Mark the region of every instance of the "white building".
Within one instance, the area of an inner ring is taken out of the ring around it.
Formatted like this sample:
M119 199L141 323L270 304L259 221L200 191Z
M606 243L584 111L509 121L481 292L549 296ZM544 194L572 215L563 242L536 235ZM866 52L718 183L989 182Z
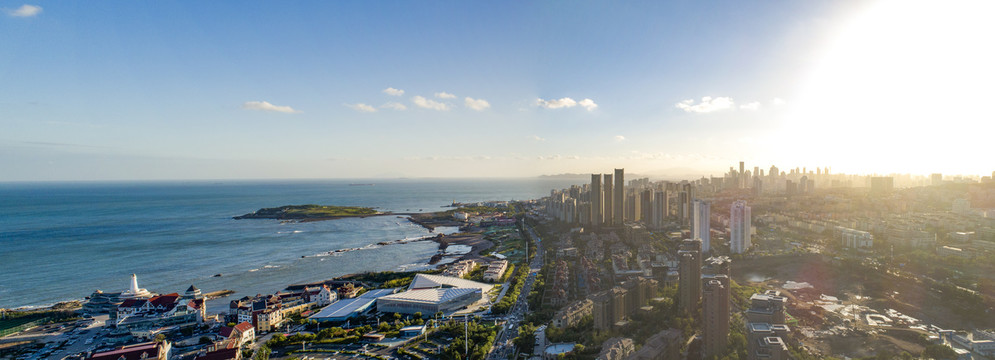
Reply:
M738 200L733 203L731 207L729 224L730 228L730 251L735 254L743 253L751 247L751 209L744 200Z
M392 313L412 314L420 312L424 315L434 314L438 312L449 314L457 311L474 303L482 298L482 292L480 288L438 288L432 289L411 290L378 298L376 302L378 311L382 313Z
M691 237L703 240L702 241L702 252L706 252L710 251L710 202L698 199L693 200L693 209L691 223Z
M847 228L841 229L842 246L845 248L869 248L873 246L873 235L868 232Z

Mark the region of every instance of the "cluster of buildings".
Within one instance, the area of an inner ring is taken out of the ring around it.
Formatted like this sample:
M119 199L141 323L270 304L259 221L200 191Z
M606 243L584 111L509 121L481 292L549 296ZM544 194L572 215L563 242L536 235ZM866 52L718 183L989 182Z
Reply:
M446 276L455 277L464 277L471 273L478 265L477 262L471 259L464 259L451 264L444 269L442 275Z
M592 295L588 297L592 302L593 325L595 330L601 331L608 330L623 325L628 317L648 304L649 300L654 297L658 284L656 280L639 277L625 281L620 285Z
M702 195L714 193L716 189L707 180L672 182L667 181L651 182L646 178L633 180L626 186L624 179L624 169L615 169L614 174L592 174L590 184L575 185L567 189L552 190L549 197L544 198L546 214L549 218L571 224L586 225L594 228L632 226L643 226L650 229L661 229L666 226L675 225L690 230L690 237L702 240L702 252L710 252L712 248L712 201L705 199ZM743 199L731 203L729 217L729 230L730 252L737 254L745 252L752 246L751 237L752 232L751 209Z
M231 301L229 305L228 317L231 322L240 323L248 323L252 325L257 333L261 333L273 331L281 326L285 320L292 314L300 314L314 307L323 306L330 304L338 299L340 293L331 290L327 285L311 287L305 287L293 290L286 290L270 295L258 295Z

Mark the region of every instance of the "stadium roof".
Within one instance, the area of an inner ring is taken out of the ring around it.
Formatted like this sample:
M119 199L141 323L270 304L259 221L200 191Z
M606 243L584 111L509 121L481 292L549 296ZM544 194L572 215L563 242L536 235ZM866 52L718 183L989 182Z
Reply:
M344 299L327 306L317 313L307 318L318 320L318 319L333 320L344 320L368 309L377 300L374 298L355 298L351 299Z
M449 300L470 294L481 290L477 288L444 288L442 289L428 289L412 290L391 295L382 297L382 299L397 300L401 300L410 302L433 303L443 303Z
M408 288L408 290L413 290L439 288L477 288L485 292L489 291L492 286L487 284L477 282L454 277L436 275L416 274Z

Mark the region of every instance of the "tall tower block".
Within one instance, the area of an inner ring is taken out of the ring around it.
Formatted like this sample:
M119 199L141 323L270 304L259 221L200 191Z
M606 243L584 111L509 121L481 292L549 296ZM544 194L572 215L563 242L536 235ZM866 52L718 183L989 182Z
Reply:
M624 176L624 169L614 169L614 182L615 184L613 190L613 220L612 224L618 226L624 224L625 217L624 213L625 205Z
M590 224L596 227L599 226L603 223L603 205L602 182L601 174L591 174L591 185L589 194L591 206L591 219Z

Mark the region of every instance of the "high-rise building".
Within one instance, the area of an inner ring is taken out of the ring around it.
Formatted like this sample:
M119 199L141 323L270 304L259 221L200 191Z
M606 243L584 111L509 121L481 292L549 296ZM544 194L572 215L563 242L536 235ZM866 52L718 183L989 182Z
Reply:
M710 250L710 202L703 200L695 199L693 203L693 209L691 223L691 237L694 238L701 239L702 243L702 252L707 254Z
M745 178L746 180L745 171L745 165L744 161L740 161L739 164L739 168L738 177L739 179L738 188L744 188L746 183Z
M930 175L931 182L929 183L934 186L941 185L943 180L943 177L941 173L934 173Z
M728 344L730 312L730 305L729 292L725 284L728 284L727 275L716 275L713 279L709 280L704 284L702 302L703 348L703 352L706 358L722 354Z
M669 208L668 194L665 189L664 191L657 191L653 193L652 217L651 226L655 229L660 229L663 225L664 219L668 216Z
M746 322L751 323L760 323L781 324L785 323L786 317L785 313L787 298L782 296L777 290L769 290L762 294L755 294L750 297L751 304L750 308L746 310Z
M751 247L751 209L744 200L734 201L731 207L729 224L730 228L730 249L731 253L738 254L742 253Z
M640 207L639 211L640 213L640 217L644 224L648 227L653 227L653 190L649 189L645 189L640 192Z
M603 174L603 194L604 202L603 209L604 215L603 224L609 226L614 223L614 201L617 199L614 199L613 182L613 178L612 174Z
M591 206L591 219L590 224L596 227L601 225L603 222L603 204L602 183L601 174L591 174L591 189L589 193Z
M689 183L681 184L681 190L678 194L677 214L682 226L690 226L690 214L693 209L692 201L695 195L693 186Z
M612 224L618 226L624 224L625 216L624 212L625 206L624 175L624 169L614 169L614 183L615 181L613 200L613 220Z
M701 297L701 267L702 263L701 246L701 241L697 239L684 239L681 244L678 252L679 268L679 305L682 312L686 314L695 315L697 311L698 302Z

